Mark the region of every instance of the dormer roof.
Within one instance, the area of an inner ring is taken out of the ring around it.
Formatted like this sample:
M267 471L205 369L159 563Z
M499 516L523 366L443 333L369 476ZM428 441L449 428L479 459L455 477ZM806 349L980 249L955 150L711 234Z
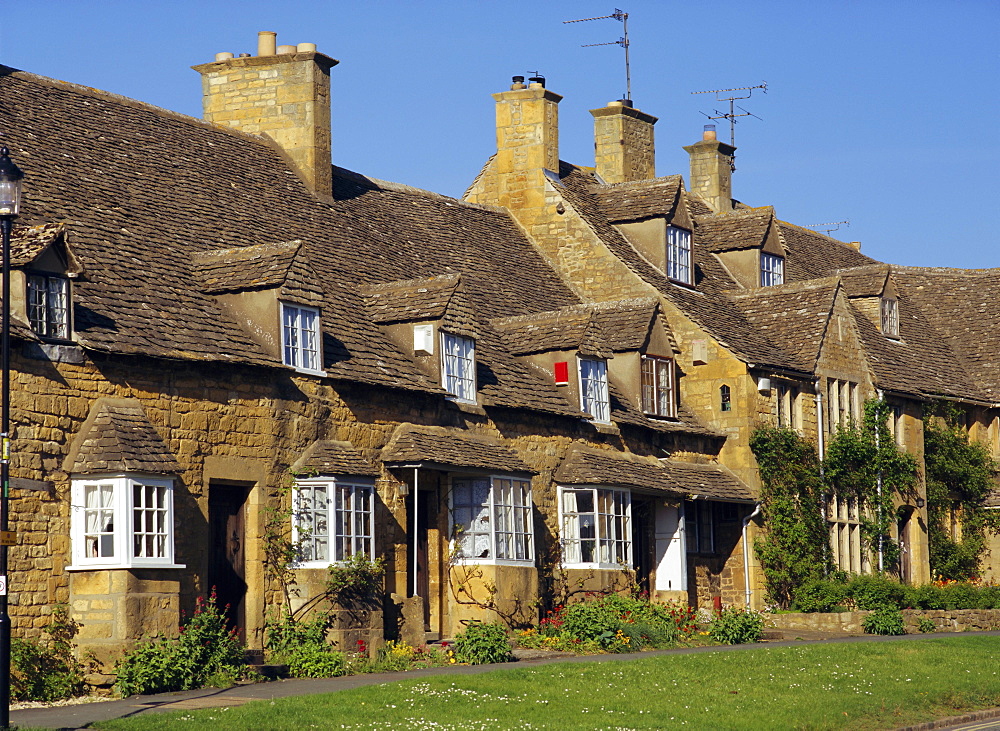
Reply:
M649 180L609 184L595 188L601 210L609 222L614 223L637 221L654 217L670 218L674 216L683 190L683 182L680 174Z
M208 294L219 294L275 288L281 298L302 303L318 305L322 299L322 289L309 265L302 240L198 252L192 255L194 269L202 284L202 291Z
M769 206L756 208L715 215L695 216L695 240L709 251L715 253L747 249L762 248L766 245L775 219L773 208Z
M101 473L178 474L182 471L175 457L155 428L148 420L140 403L136 399L122 400L100 400L96 402L76 439L66 460L64 469L72 474Z
M13 268L28 268L48 251L53 248L65 264L65 274L73 279L84 274L84 267L74 253L67 240L66 225L59 223L47 223L33 226L16 227L13 231L11 237L10 262Z
M324 475L338 475L377 476L380 471L360 453L349 441L317 440L310 445L296 462L290 467L293 473L304 476L309 474Z

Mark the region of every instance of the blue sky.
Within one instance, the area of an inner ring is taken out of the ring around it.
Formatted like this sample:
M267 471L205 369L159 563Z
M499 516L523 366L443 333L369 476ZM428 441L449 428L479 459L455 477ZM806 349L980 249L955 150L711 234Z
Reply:
M695 2L621 0L629 17L635 107L656 116L657 173L688 175L687 157L680 146L699 140L706 113L720 107L710 95L691 95L693 91L768 83L768 91L741 104L758 116L738 123L734 196L751 205L774 205L780 218L802 225L851 220L833 236L862 242L862 252L905 266L999 267L997 168L1000 164L1000 4L994 0L919 0ZM580 44L616 41L623 26L613 19L566 25L563 20L611 14L614 1L480 2L240 0L168 0L155 3L136 0L32 0L6 3L0 16L0 63L44 75L110 91L200 117L200 78L189 66L210 61L218 51L256 52L256 31L276 30L279 43L311 42L342 63L332 70L334 163L368 174L459 197L494 148L492 93L508 87L511 75L541 72L564 99L560 106L560 157L579 164L593 165L592 109L620 97L626 87L620 46L581 48ZM720 122L720 137L728 140L728 126Z

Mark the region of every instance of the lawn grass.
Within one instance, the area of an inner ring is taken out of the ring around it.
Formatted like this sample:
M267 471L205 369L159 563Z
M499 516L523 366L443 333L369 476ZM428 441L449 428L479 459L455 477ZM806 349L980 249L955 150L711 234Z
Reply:
M703 729L886 729L1000 704L1000 637L982 636L867 643L826 644L652 657L620 662L570 663L507 669L477 675L437 676L322 695L256 702L239 707L142 716L97 724L100 729L167 729L210 725L214 729L490 729L659 729L681 727Z

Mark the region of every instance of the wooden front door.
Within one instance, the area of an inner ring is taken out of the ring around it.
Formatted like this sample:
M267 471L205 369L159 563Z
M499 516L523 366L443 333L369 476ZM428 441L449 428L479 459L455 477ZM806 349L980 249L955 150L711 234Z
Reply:
M209 514L210 548L208 572L208 586L216 591L218 608L224 611L231 627L238 628L241 639L245 641L246 613L246 595L247 591L245 551L246 545L245 522L245 505L250 490L249 486L211 482L209 489Z

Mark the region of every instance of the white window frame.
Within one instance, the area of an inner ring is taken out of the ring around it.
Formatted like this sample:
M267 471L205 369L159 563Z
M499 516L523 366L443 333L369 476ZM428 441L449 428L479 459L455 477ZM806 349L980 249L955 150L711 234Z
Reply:
M895 338L899 338L899 329L898 300L884 297L880 299L880 316L882 333L888 337Z
M66 277L40 272L28 272L26 279L26 301L29 323L33 331L42 337L66 340L70 338L71 329L70 316L70 282Z
M559 486L559 502L560 536L562 551L562 565L566 568L615 569L632 568L634 564L631 512L631 491L624 489L605 486L572 486ZM589 493L591 510L580 511L579 498ZM592 561L585 560L584 542L593 542ZM592 521L592 526L585 525L588 518Z
M477 391L475 349L475 343L473 339L447 332L441 330L441 376L442 386L453 399L465 403L477 403Z
M581 411L590 415L594 422L610 424L610 399L606 360L585 358L579 357L578 362L578 367L580 402Z
M373 479L345 476L325 476L296 480L293 488L292 541L298 553L295 564L296 568L326 568L332 565L343 565L359 552L370 561L374 560L375 542L374 526L376 493ZM318 491L323 496L318 500L314 499Z
M452 537L451 550L454 562L465 565L494 565L533 566L535 561L533 506L531 483L529 477L513 475L453 476L450 483L449 498L449 530ZM480 547L485 548L486 555L465 555L474 552Z
M783 284L783 269L784 257L762 251L760 254L760 286L765 287L770 286L774 286Z
M642 355L641 361L640 386L641 390L641 406L644 412L651 415L672 418L677 416L677 398L675 380L675 364L672 358L647 355Z
M323 353L320 323L320 311L316 308L281 302L281 323L282 362L300 372L318 375L326 375L321 366Z
M667 229L666 262L667 276L672 280L686 284L693 284L692 274L693 270L692 261L691 232L685 229L670 225Z
M859 398L859 386L857 382L829 378L827 386L829 422L828 431L833 434L839 426L846 427L850 424L860 424L861 416Z
M114 474L74 477L71 482L71 551L73 563L69 570L142 567L165 568L185 568L175 563L174 544L175 527L174 502L174 479L159 476L119 473ZM110 549L111 555L94 556L93 536L104 536L101 546ZM137 501L135 494L136 488L153 488L154 505L145 506L148 490L141 491ZM93 495L95 489L107 497L87 504L88 493ZM141 556L151 544L154 548L158 542L161 547L153 549L163 555ZM137 537L144 538L138 551L135 541ZM137 517L139 523L140 531L136 531Z

